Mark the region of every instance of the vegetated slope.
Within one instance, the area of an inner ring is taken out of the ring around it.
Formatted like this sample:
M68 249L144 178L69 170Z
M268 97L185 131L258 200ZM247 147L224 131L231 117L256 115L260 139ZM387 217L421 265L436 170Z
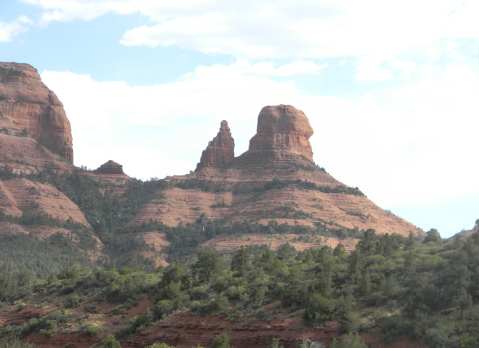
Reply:
M264 247L241 248L227 258L210 249L202 250L188 263L171 265L160 271L150 272L128 269L109 269L87 270L73 267L34 286L22 286L21 295L9 295L21 301L12 306L4 305L0 310L0 319L3 323L0 338L15 336L19 339L35 343L40 347L72 346L84 347L117 341L124 347L142 347L161 342L180 347L190 347L199 344L210 347L218 336L229 337L233 347L271 347L274 341L288 347L298 347L306 338L332 347L332 338L340 337L344 340L362 340L374 347L477 347L479 343L479 293L477 287L479 276L479 236L475 236L466 242L444 243L431 232L423 242L398 236L377 236L370 232L364 235L355 250L349 254L340 246L333 249L326 247L298 252L287 244L274 251Z
M70 124L60 101L42 82L37 71L27 64L0 63L0 217L3 222L0 234L3 239L2 250L15 250L17 256L27 257L20 245L29 250L39 243L49 250L49 267L39 267L43 270L59 270L64 262L62 247L54 246L58 238L74 252L76 262L155 267L187 256L210 239L218 237L227 238L230 246L239 245L252 234L265 234L273 245L280 244L284 234L294 234L303 244L297 244L300 249L334 243L352 246L365 230L373 229L380 233L408 234L421 235L416 227L376 206L359 190L340 183L313 162L313 153L309 140L313 132L306 115L293 107L282 105L264 108L259 116L257 134L251 139L249 151L240 156L234 156L234 142L227 122L222 122L220 131L204 151L195 173L145 183L126 176L120 164L110 160L93 172L74 167ZM6 263L9 253L2 253L0 260ZM45 258L33 253L32 263L37 256L45 262ZM213 241L209 245L222 247Z
M443 243L433 230L425 236L416 227L373 204L359 189L344 185L314 163L309 139L313 132L304 113L286 105L265 107L259 115L257 133L251 140L249 150L238 158L234 154L234 142L227 122L222 122L218 135L208 145L194 174L144 182L129 178L118 163L109 161L94 171L74 168L70 126L59 100L41 82L37 72L27 65L0 63L0 339L30 341L41 347L71 346L86 347L102 342L111 347L118 340L126 347L140 347L161 341L184 348L196 343L210 346L218 335L240 347L271 347L275 338L287 347L297 346L305 338L332 345L332 337L343 336L338 347L361 347L360 339L376 347L478 347L478 236Z

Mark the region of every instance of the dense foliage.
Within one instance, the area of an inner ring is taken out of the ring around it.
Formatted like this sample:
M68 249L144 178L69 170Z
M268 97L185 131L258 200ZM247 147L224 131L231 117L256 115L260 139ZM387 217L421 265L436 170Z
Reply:
M160 271L148 272L137 270L101 270L89 271L76 268L35 288L37 292L57 297L65 296L65 307L74 307L93 300L114 303L132 303L147 294L153 304L151 312L136 318L125 328L115 333L119 340L134 334L145 327L178 311L188 310L200 316L214 314L223 315L233 320L240 318L258 318L266 321L281 313L302 313L305 325L320 326L330 321L337 321L345 336L334 343L333 347L364 347L354 333L381 328L386 340L393 340L405 336L411 336L431 347L455 347L466 348L479 346L479 235L464 241L445 242L428 237L423 241L395 236L378 236L368 231L352 254L347 254L341 246L333 250L327 247L299 252L286 244L275 252L263 247L243 248L229 256L223 256L210 249L203 249L189 262L175 263ZM31 329L32 323L15 330L21 336ZM5 334L12 334L12 328L1 330ZM22 295L23 300L28 301L29 296Z
M44 297L61 298L65 310L103 301L123 307L147 295L153 304L150 312L142 314L103 340L103 347L119 347L119 341L178 311L190 311L197 315L220 314L231 319L244 318L272 319L279 314L300 313L305 325L321 326L331 321L337 322L344 336L333 343L333 347L364 347L356 333L379 329L387 341L407 336L420 340L430 347L447 347L470 348L479 346L479 237L477 233L466 240L443 241L436 230L429 231L423 241L395 236L376 236L373 231L330 231L319 222L315 228L271 224L263 225L240 222L233 224L222 221L211 221L203 215L194 223L173 228L154 223L125 228L142 206L161 190L173 186L211 191L227 189L210 184L192 181L179 183L158 180L130 182L124 194L105 191L97 181L79 172L60 175L47 171L29 178L56 186L81 208L93 230L70 222L59 222L31 211L18 218L0 215L0 223L27 226L39 225L64 228L75 236L76 242L62 235L55 235L42 240L19 234L1 234L0 239L0 302L27 301ZM202 243L217 236L250 233L273 234L295 233L303 237L325 235L341 238L362 237L355 252L347 254L342 247L331 249L326 247L299 252L287 245L274 252L264 247L243 248L230 255L221 255L210 249L197 250ZM9 338L7 346L22 347L22 343L17 340L34 332L51 335L67 326L74 319L67 314L54 312L48 316L0 329L0 339ZM144 247L134 234L159 229L166 234L170 242L169 253L171 266L157 272L137 253ZM111 262L103 264L105 268L89 270L85 252L94 244L93 235L97 236L105 243ZM270 190L293 185L302 189L360 195L360 190L348 188L325 188L298 181L284 182L275 180L255 189ZM87 323L80 328L90 335L98 335L102 328ZM229 346L229 337L221 334L214 342L219 348ZM13 177L10 173L0 171L0 178L7 179ZM283 214L294 214L298 212L279 212ZM135 265L135 269L123 267Z

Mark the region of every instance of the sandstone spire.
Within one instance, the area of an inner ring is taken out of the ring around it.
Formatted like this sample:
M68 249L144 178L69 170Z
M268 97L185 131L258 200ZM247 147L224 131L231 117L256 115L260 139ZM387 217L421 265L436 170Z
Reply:
M203 151L200 162L197 167L196 171L199 171L204 168L227 168L234 158L234 140L232 137L230 129L227 121L222 121L220 129L214 140L210 141L206 149Z

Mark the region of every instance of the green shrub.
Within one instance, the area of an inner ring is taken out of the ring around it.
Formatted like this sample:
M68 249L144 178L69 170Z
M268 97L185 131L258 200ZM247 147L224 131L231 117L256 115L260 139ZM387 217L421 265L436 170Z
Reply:
M98 345L97 344L97 348L121 348L121 345L113 335L111 335L107 337Z
M216 337L214 339L212 343L211 348L231 348L230 337L228 333L223 333L223 334Z
M156 343L147 347L145 348L176 348L173 346L171 346L165 343Z
M153 309L154 318L157 319L163 319L173 312L176 308L176 307L175 303L171 300L160 300L160 301L156 303Z
M271 346L269 347L274 348L283 348L283 346L278 338L273 338L272 343L271 341Z
M80 304L81 300L80 296L77 294L72 294L65 299L64 303L64 307L67 308L76 308Z
M321 343L313 341L309 339L303 339L302 342L299 343L299 348L322 348L323 346Z
M81 331L85 333L90 336L95 337L99 335L99 334L103 329L104 328L100 325L96 324L86 324L86 325L82 327Z
M24 324L21 334L24 337L34 333L38 333L43 335L50 336L56 331L57 327L57 322L48 318L41 318L39 319L35 318Z
M0 347L3 348L34 348L34 346L28 343L20 341L21 340L15 339L12 339L8 340L0 340Z
M338 339L333 339L333 341L331 345L331 348L368 348L368 346L364 343L359 335L355 335L350 334L343 336Z
M119 333L119 337L124 337L129 336L134 334L141 328L143 328L150 324L152 320L151 316L148 314L144 314L136 317L132 320L130 322L128 326Z
M304 315L305 322L311 325L321 324L327 321L334 319L336 310L336 303L332 298L328 298L319 294L313 294L307 301L306 309Z

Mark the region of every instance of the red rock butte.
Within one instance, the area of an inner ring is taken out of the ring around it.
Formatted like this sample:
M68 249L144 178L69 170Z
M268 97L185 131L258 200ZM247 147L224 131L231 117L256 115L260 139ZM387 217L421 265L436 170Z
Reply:
M72 137L70 123L64 111L62 104L54 93L43 84L37 70L27 64L7 63L0 63L0 129L2 134L18 136L31 137L52 152L58 155L68 162L73 164L73 156Z
M306 114L290 105L264 106L258 117L257 131L250 141L249 149L242 155L234 158L234 141L229 127L226 121L222 121L219 131L203 152L196 171L188 175L168 177L169 181L175 184L170 188L159 192L155 198L141 209L135 220L136 224L154 221L172 226L193 223L202 216L215 220L224 220L233 222L244 221L263 224L273 223L314 227L319 224L332 229L360 230L373 229L380 233L397 233L405 236L423 233L417 227L377 206L357 189L349 187L337 180L314 163L312 147L309 140L314 133Z
M289 105L265 106L260 113L258 119L257 134L250 141L249 151L243 156L263 161L304 160L313 162L313 152L309 139L314 133L307 117L303 112Z

